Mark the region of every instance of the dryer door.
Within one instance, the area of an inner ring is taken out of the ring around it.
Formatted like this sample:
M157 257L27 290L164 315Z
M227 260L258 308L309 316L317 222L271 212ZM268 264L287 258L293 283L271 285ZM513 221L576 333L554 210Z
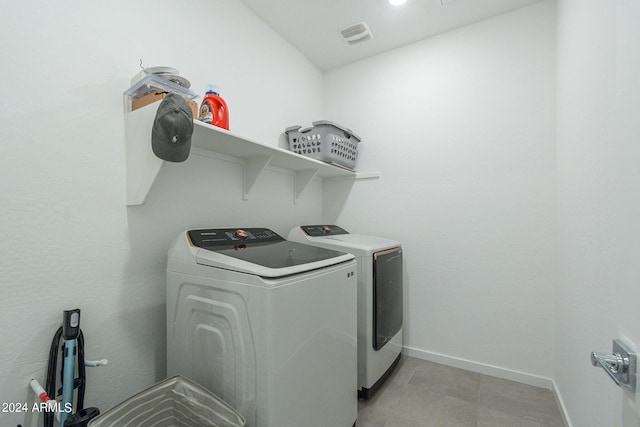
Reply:
M373 307L373 345L375 350L380 350L387 342L391 340L402 327L403 313L403 292L402 249L400 247L374 253Z

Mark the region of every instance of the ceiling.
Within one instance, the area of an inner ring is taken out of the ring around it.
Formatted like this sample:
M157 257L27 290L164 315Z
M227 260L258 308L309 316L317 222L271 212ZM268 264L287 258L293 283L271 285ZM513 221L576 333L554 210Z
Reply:
M283 37L298 49L322 71L334 68L476 22L534 3L540 0L409 0L403 6L392 6L385 0L240 0ZM373 34L373 39L350 45L340 35L339 30L344 27L362 21L366 22Z

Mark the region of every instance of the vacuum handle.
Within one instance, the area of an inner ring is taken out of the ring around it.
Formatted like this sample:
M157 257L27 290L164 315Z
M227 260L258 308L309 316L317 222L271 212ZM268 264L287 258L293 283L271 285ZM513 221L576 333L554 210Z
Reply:
M80 309L75 309L71 310L64 310L63 315L62 335L65 341L77 339L80 331Z

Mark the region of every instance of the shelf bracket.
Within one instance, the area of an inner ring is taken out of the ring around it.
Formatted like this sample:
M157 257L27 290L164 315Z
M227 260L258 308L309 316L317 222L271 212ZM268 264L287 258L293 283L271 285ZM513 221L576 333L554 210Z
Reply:
M294 203L296 203L299 198L304 192L308 186L319 173L319 169L312 169L308 170L296 171L294 178Z
M271 161L273 156L271 155L267 155L263 156L257 156L245 159L244 164L244 189L243 200L248 200L248 196L260 176Z

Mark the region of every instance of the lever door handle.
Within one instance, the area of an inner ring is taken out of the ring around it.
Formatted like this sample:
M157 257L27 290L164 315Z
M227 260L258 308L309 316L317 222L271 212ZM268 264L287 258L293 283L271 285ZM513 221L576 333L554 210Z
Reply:
M632 353L626 345L619 340L613 340L613 353L609 354L594 352L591 353L591 362L594 366L598 366L602 367L617 385L635 393L636 383L636 355Z
M591 354L591 361L594 366L601 366L619 386L623 384L622 376L629 371L629 357L623 357L620 353L608 354L593 352Z

